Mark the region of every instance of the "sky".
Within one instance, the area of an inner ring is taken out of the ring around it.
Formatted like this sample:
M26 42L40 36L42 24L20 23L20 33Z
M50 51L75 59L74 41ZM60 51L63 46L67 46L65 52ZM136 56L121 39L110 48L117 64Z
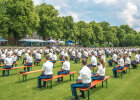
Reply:
M93 21L100 22L105 21L109 22L112 26L116 25L116 26L128 24L131 27L137 31L140 31L140 0L32 0L34 1L34 5L38 5L42 3L47 3L45 4L53 5L59 12L60 13L59 16L71 16L73 17L75 22L82 20L88 22Z

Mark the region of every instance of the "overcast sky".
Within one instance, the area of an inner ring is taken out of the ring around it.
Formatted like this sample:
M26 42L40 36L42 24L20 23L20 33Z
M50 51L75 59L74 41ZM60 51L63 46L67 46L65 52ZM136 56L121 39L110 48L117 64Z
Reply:
M116 25L118 26L123 24L127 24L131 27L135 29L136 31L140 31L140 0L33 0L35 5L40 5L38 4L44 3L52 5L59 11L61 17L62 16L73 16L74 20L74 21L78 21L83 20L87 22L93 21L93 20L97 22L107 21L108 22L112 25Z

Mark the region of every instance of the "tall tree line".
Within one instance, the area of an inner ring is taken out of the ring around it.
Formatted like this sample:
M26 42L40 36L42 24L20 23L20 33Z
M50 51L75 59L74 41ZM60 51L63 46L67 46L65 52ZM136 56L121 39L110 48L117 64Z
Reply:
M0 0L0 35L6 38L14 38L16 41L21 38L27 35L31 35L34 32L36 32L45 39L51 37L58 39L60 39L64 41L71 40L83 46L91 46L93 45L97 47L116 46L140 46L140 32L137 32L133 29L128 26L129 25L112 26L107 22L98 22L92 21L88 23L84 21L74 22L73 17L71 16L60 17L59 14L58 10L55 9L52 5L48 5L44 3L40 5L34 6L32 0Z

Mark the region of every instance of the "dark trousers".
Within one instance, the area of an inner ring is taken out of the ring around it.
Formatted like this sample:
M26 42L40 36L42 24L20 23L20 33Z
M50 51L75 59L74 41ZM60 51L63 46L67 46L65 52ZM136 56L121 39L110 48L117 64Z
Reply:
M102 80L106 77L102 76L94 76L90 78L93 80L91 81L98 80Z
M4 63L4 60L2 59L1 58L0 62Z
M114 77L117 77L117 70L123 70L124 67L123 67L119 66L121 67L115 68L113 70Z
M23 64L26 62L24 61L28 59L26 58L23 59Z
M50 79L54 76L52 75L46 75L44 74L38 77L38 87L41 87L41 79ZM43 85L45 88L46 85L46 81L43 81Z
M130 64L127 64L123 67L130 67Z
M17 56L19 61L20 58L21 60L21 56Z
M87 65L87 67L96 67L96 65Z
M53 60L50 62L55 63L56 63L56 60Z
M116 62L114 60L110 59L108 62L109 66L112 67L112 62Z
M9 66L5 65L7 66L3 67L3 69L11 69L12 67L13 66ZM3 70L3 77L5 74L5 70Z
M65 74L69 74L71 72L69 71L63 70L65 71L58 71L57 75ZM61 77L61 81L63 81L63 77ZM58 81L60 81L60 78L58 78Z
M32 66L32 63L27 63L25 64L24 65L24 66ZM30 71L30 67L27 67L27 70ZM24 69L24 71L26 71L26 67Z
M37 59L35 60L34 61L34 65L37 63L38 66L38 62L35 61L41 61L41 59Z
M82 58L75 58L75 63L77 63L77 60Z
M87 88L91 86L91 84L87 84L79 83L75 83L71 85L71 87L72 95L76 97L74 98L78 98L76 88ZM84 95L84 91L80 91L82 92L82 95Z
M15 67L17 67L16 61L13 61L13 63L12 68L15 63Z
M140 62L133 61L134 62L131 62L132 67L133 67L134 70L137 66L136 65Z

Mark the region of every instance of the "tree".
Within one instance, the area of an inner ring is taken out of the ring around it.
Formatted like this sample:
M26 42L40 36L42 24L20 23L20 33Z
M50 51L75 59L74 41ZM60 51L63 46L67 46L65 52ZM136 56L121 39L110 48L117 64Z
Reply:
M0 28L2 29L1 32L2 34L6 34L7 33L9 38L8 39L10 44L13 44L16 38L17 41L20 37L26 36L24 35L28 34L32 34L33 31L35 31L35 28L38 27L39 19L38 15L35 12L35 8L33 4L33 1L31 0L6 0L1 3L0 2L0 6L2 6L3 13L2 14L0 17L0 22L1 26Z
M44 3L42 4L37 6L36 9L37 12L39 16L40 20L39 26L37 30L37 33L45 39L47 38L45 37L57 37L57 32L59 31L57 25L58 27L58 23L61 19L58 18L59 13L58 12L52 5L48 5Z

